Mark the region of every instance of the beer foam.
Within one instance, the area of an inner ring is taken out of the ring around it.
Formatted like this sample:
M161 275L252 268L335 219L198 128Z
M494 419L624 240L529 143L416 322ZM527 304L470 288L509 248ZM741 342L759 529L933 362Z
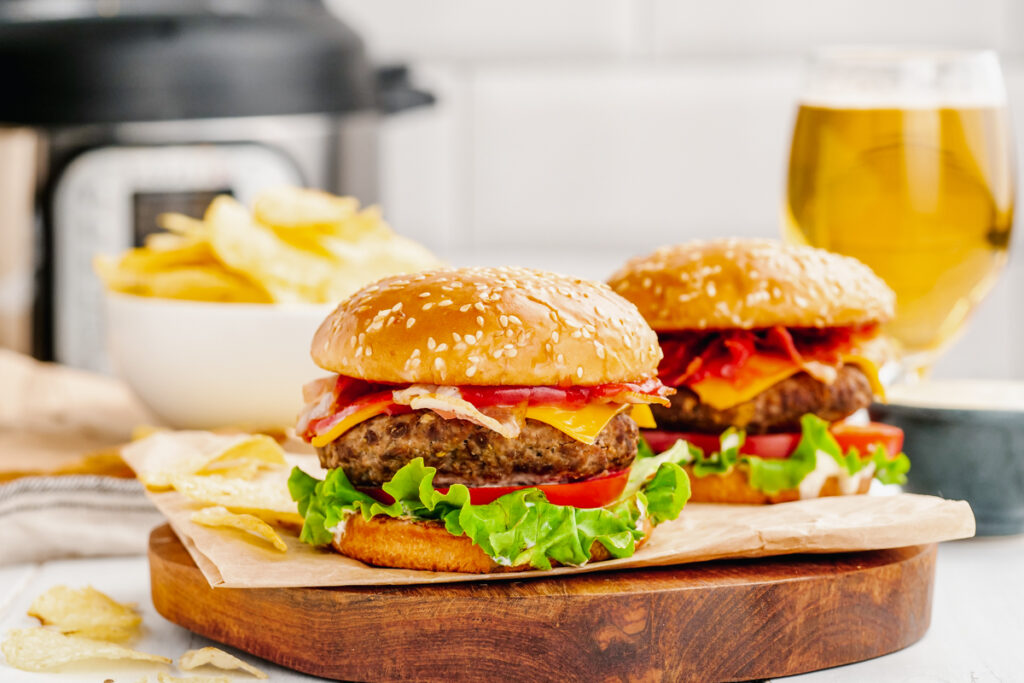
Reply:
M800 98L798 104L825 109L870 110L892 109L909 110L961 109L993 109L1007 107L1007 99L1005 93L999 96L994 95L976 96L957 95L894 93L890 96L875 94L805 92Z
M1006 106L1007 96L998 61L992 51L970 52L948 50L869 48L834 48L822 51L813 57L807 80L800 99L802 104L835 109L891 109L990 108Z

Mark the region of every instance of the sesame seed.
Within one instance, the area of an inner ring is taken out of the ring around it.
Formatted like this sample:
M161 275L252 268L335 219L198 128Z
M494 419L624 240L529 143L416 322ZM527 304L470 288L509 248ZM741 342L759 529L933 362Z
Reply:
M435 350L437 345L435 339L431 336L432 337L428 337L428 339L427 346L428 350L433 351Z
M582 366L578 366L577 371L576 369L576 374L578 378L582 378L583 376L584 371Z
M457 343L461 341L461 336L458 332L453 332L452 335L453 336L453 340Z
M415 323L416 319L412 317L411 317L407 319L406 324L406 328L408 329L412 327Z
M438 306L441 307L445 307L449 306L453 304L453 301L450 299L445 299L439 302L438 301Z
M477 367L476 365L472 365L467 368L466 372L466 376L468 377L472 377L477 371Z
M434 305L434 303L432 302L426 302L422 307L422 311L427 311L431 309Z
M477 316L476 319L477 324L481 327L485 326L484 325L484 318L481 316Z
M435 349L434 349L436 353L440 353L445 351L449 348L447 343L446 342L444 343L438 344Z
M419 298L427 298L431 296L431 294L429 291L425 291L418 294Z
M459 310L461 312L467 312L471 306L470 304L465 304L461 306L460 305Z

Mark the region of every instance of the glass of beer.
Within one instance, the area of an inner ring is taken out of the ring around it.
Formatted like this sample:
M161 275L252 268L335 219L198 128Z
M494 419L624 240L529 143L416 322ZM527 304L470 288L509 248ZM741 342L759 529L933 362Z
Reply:
M977 304L988 293L1005 261L1013 222L1015 166L1005 89L997 57L991 51L940 51L869 48L833 48L814 55L799 106L791 145L783 231L786 239L853 256L870 265L897 293L897 317L886 329L901 348L908 376L925 372L935 358L957 335Z

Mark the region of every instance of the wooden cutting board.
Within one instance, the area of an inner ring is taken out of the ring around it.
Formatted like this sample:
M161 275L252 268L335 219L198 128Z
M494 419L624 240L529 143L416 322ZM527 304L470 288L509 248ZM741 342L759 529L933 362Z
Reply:
M922 637L930 623L936 545L847 554L794 556L704 563L673 567L593 573L561 578L394 587L238 589L211 588L169 526L153 531L149 549L153 603L167 619L207 637L296 670L325 677L353 681L468 681L491 680L630 681L642 680L715 681L755 679L789 675L868 659L904 648Z

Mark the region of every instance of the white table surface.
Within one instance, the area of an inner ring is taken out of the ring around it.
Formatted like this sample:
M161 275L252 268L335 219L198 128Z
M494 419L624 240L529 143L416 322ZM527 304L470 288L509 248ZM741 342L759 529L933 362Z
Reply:
M813 683L892 683L978 683L1024 681L1024 536L968 540L940 545L931 628L921 641L899 652L870 661L784 679L788 682ZM55 584L91 585L121 601L138 603L147 632L136 648L176 659L184 650L214 644L166 621L155 612L150 599L148 567L145 557L73 560L0 568L0 632L37 623L24 614L33 598ZM155 673L168 668L110 662L72 665L58 673L25 673L0 664L0 682L41 682L98 683L109 677L118 683L134 683L146 674L155 683ZM276 681L319 681L235 652L263 669ZM235 680L256 680L241 674Z

